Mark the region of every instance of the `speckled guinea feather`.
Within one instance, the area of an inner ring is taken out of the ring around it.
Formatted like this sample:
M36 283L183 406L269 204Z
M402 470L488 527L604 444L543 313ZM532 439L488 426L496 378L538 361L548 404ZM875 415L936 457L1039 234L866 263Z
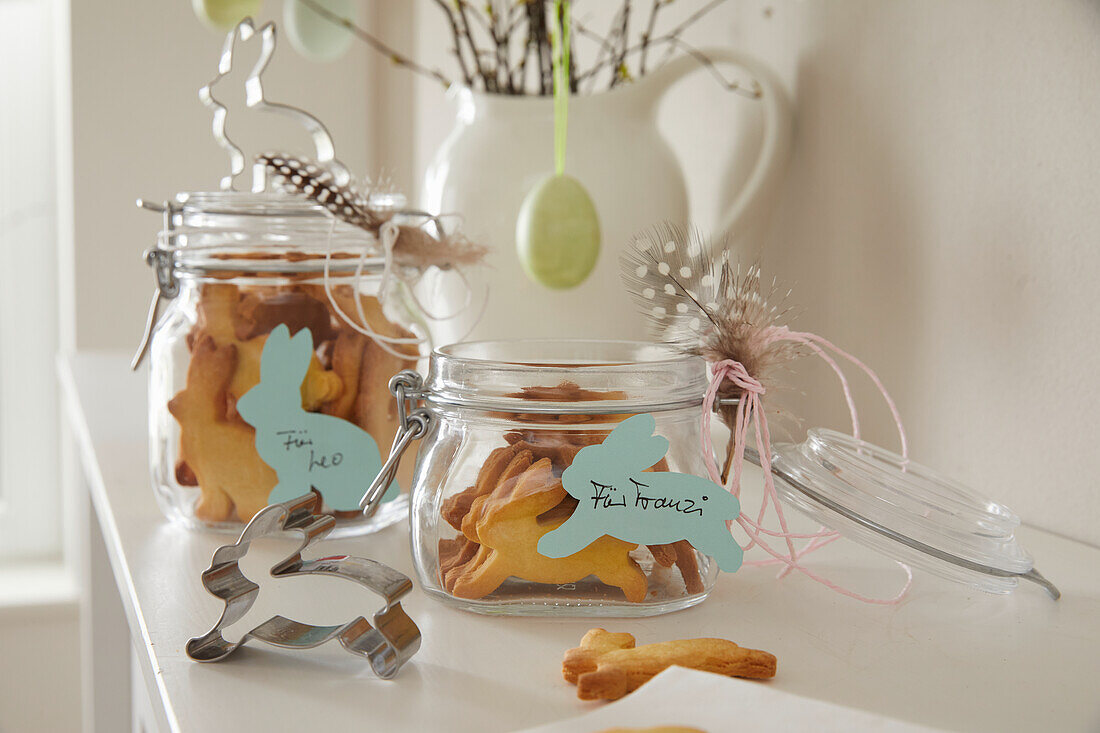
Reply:
M369 190L365 192L358 190L353 184L339 185L330 170L314 162L282 153L266 153L257 157L257 162L263 164L272 177L276 188L300 194L318 203L334 216L354 226L374 232L387 220L392 217L392 212L371 207Z
M774 279L765 291L761 285L760 268L755 265L744 268L734 262L727 248L715 253L711 243L696 229L663 223L637 234L621 260L621 276L627 289L648 320L653 338L683 352L700 356L712 364L729 358L743 364L749 374L767 387L777 371L805 353L805 348L794 342L767 338L770 330L779 327L792 310L785 305L789 291L780 291Z
M276 188L299 194L316 202L338 219L378 237L383 226L400 212L389 206L376 204L373 199L378 192L366 184L358 188L355 184L339 185L330 171L316 162L281 153L268 153L256 157L271 175ZM436 266L443 268L476 264L484 258L486 248L467 239L460 234L442 233L437 237L427 232L423 227L405 223L397 224L399 233L393 248L394 259L398 264L416 267Z

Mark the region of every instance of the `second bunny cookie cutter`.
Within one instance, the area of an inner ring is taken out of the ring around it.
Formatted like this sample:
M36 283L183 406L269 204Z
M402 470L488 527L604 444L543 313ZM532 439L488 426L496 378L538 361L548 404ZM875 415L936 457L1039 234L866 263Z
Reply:
M317 514L321 498L315 492L267 507L254 515L235 544L222 546L214 553L210 567L202 573L202 581L207 590L225 603L221 617L208 633L189 640L186 646L187 657L200 662L222 661L251 638L284 648L304 650L337 638L347 651L366 657L377 677L392 679L421 646L421 635L418 627L402 608L399 600L412 589L412 581L401 573L373 560L341 555L308 560L302 558L302 551L314 541L323 538L335 527L333 516ZM259 586L244 575L239 565L253 540L285 532L297 533L302 539L297 550L270 570L273 578L307 575L329 575L354 581L381 596L386 604L368 621L363 615L336 626L316 626L275 615L243 634L239 640L231 642L224 637L223 630L244 617L259 596Z

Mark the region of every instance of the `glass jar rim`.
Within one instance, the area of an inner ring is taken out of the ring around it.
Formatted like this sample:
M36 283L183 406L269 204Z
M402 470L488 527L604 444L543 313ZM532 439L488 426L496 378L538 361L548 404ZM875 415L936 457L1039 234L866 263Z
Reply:
M591 414L659 412L700 406L707 384L704 360L656 342L544 338L462 342L435 348L431 354L423 399L434 404L507 412L561 414Z
M360 271L368 275L380 275L385 267L385 256L367 252L378 241L372 234L330 215L322 205L302 196L281 192L204 191L178 193L168 226L158 236L160 248L171 252L174 271L182 277L211 275L223 278L233 273L250 276L272 276L330 272L344 276ZM405 204L402 197L390 197L394 207Z
M177 193L175 198L180 214L184 216L197 214L254 217L316 218L329 222L328 210L316 201L296 194L278 191L251 192L231 191L193 191ZM371 200L381 206L400 208L406 204L405 196L397 194L380 194L371 195Z

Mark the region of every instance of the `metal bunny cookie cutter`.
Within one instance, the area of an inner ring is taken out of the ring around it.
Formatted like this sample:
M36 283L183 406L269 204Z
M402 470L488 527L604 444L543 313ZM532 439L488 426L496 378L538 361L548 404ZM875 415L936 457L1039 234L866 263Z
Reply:
M414 587L408 577L378 562L368 559L341 555L304 560L301 552L315 540L323 538L334 528L335 518L318 514L320 500L318 494L311 493L286 502L269 506L257 513L248 524L235 544L222 546L214 554L209 568L202 573L202 581L207 591L226 602L221 617L208 633L188 640L186 654L195 661L212 662L223 660L251 638L285 648L306 650L336 638L350 652L366 657L375 673L382 679L391 679L419 649L422 637L418 628L398 601ZM244 634L238 641L228 642L222 630L244 617L259 596L259 586L244 575L239 566L253 540L285 531L298 534L303 538L296 551L271 569L271 577L278 578L305 575L329 575L354 581L382 596L386 605L374 614L371 622L360 616L338 626L315 626L275 615Z
M219 61L217 75L199 90L200 102L213 112L212 132L217 143L230 157L230 173L220 181L222 190L235 190L235 178L245 171L246 154L226 133L227 109L215 95L213 89L233 70L235 53L239 43L249 42L258 33L261 43L259 56L245 81L246 107L287 117L298 123L308 132L316 151L316 161L329 166L337 183L344 185L350 180L350 172L335 156L333 141L327 129L319 119L300 108L291 105L269 101L264 91L263 76L276 50L276 28L274 23L268 22L257 31L251 18L245 18L227 35ZM255 164L253 168L252 192L263 192L267 187L266 172L263 164Z

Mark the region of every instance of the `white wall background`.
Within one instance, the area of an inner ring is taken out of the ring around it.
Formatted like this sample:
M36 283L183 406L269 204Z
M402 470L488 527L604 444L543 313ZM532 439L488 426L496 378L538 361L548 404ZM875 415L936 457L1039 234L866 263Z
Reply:
M795 289L793 300L805 308L796 325L826 336L872 364L891 388L909 429L914 457L1004 502L1033 524L1100 544L1100 493L1093 480L1100 470L1096 416L1100 410L1100 349L1093 334L1100 325L1100 299L1094 285L1100 271L1100 46L1100 4L1092 0L777 0L729 2L687 36L696 46L731 44L769 61L785 81L795 104L796 128L792 158L770 236L742 247L750 259L759 253L765 269ZM662 128L685 164L695 222L716 227L728 187L756 138L752 103L725 93L701 72L670 94L660 116ZM821 365L805 363L794 386L806 393L788 402L805 424L845 428L845 410L833 376ZM450 126L450 110L435 87L418 82L416 160L420 171ZM418 41L422 56L444 59L447 40L434 8L421 3ZM870 439L895 446L888 418L868 385L858 385ZM639 229L650 224L639 211Z

